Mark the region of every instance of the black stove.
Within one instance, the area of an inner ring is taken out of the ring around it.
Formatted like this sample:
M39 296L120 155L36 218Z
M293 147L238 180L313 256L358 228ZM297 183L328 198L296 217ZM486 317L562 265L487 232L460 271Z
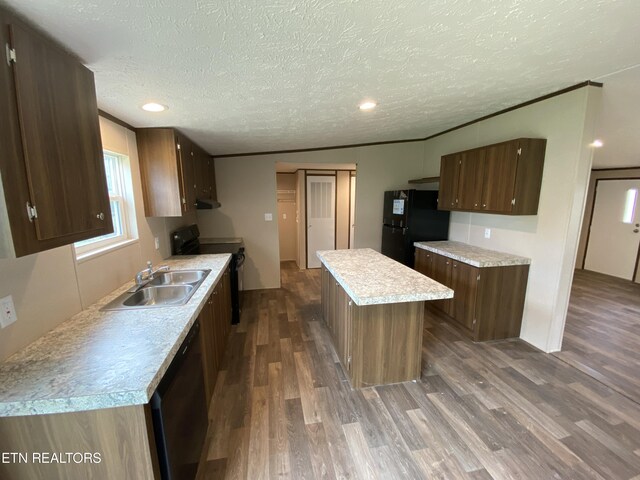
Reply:
M171 234L172 255L179 255L215 254L226 253L232 254L230 265L231 300L232 306L232 324L238 324L240 319L243 284L243 265L245 258L243 242L241 238L201 238L198 226L194 224L189 226L178 229Z

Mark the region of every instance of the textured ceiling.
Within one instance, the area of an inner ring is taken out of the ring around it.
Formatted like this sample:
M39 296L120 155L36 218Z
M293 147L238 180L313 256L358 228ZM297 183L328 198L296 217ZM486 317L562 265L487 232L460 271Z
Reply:
M82 58L95 73L99 107L135 126L177 126L213 154L304 148L422 137L576 83L601 76L640 63L640 0L587 0L435 0L429 1L385 0L252 0L246 1L178 0L0 0L43 28ZM144 113L138 106L151 99L169 105L169 110L161 114ZM365 98L375 99L380 105L374 112L360 112L356 105Z

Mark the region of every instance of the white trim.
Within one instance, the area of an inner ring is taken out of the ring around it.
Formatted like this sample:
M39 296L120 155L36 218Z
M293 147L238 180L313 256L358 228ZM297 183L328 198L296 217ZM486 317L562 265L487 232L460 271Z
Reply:
M126 239L126 240L87 252L80 255L76 253L76 262L79 264L100 256L104 255L113 251L121 249L131 245L139 243L139 239Z

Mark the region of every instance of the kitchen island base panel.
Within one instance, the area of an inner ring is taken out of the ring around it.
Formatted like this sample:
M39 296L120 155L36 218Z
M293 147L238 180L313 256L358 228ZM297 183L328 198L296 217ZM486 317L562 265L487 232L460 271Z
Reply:
M357 305L323 263L321 273L321 302L323 319L332 338L334 347L346 375L351 381L352 388L362 388L370 386L403 382L419 379L421 375L422 340L425 302L421 301L367 305Z
M351 322L352 354L350 369L351 380L353 388L360 388L377 385L395 383L419 379L421 375L421 360L424 302L409 302L405 303L373 305L357 307L353 310Z
M0 418L0 452L18 452L27 455L27 462L15 461L0 464L0 478L6 480L63 478L67 480L85 480L89 478L154 480L160 478L151 417L148 404L78 412ZM84 457L80 463L76 463L79 453ZM54 453L61 461L51 461ZM49 464L44 459L44 455L49 455ZM67 458L69 452L72 456Z

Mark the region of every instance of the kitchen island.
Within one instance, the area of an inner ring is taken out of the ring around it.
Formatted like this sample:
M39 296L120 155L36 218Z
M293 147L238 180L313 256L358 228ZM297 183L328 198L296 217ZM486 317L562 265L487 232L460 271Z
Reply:
M0 464L0 479L45 478L83 479L88 478L120 478L159 479L157 455L149 402L191 328L199 317L204 324L204 312L211 296L223 284L231 256L227 254L181 257L165 261L172 271L184 269L208 269L212 270L186 304L179 306L168 306L104 312L103 307L133 286L133 282L129 282L57 327L0 364L0 452L15 452L25 455Z
M332 336L336 350L354 388L414 380L420 378L424 306L425 301L453 298L453 291L445 286L371 249L359 249L323 251L316 252L322 264L322 305L323 317Z

